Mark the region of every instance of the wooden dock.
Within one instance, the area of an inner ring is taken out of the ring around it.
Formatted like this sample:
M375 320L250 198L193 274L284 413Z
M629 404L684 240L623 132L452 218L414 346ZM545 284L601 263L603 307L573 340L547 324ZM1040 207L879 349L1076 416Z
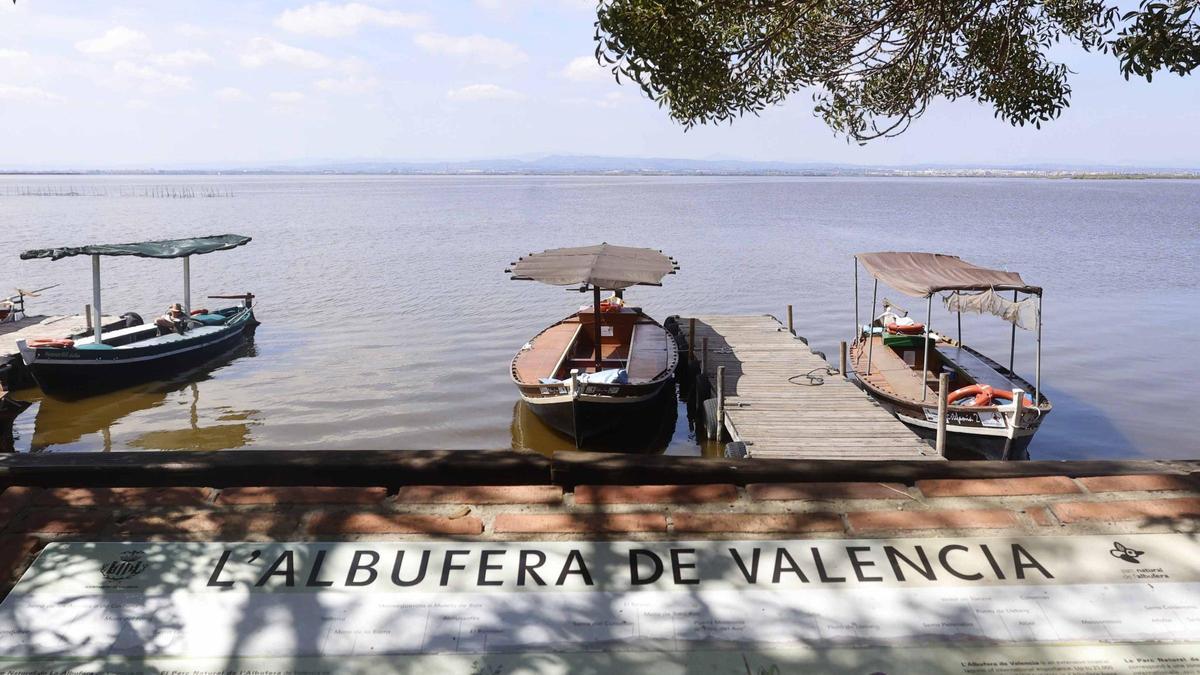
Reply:
M932 447L840 374L829 374L829 364L771 315L734 315L730 316L700 316L696 318L694 353L696 361L707 360L707 377L715 392L717 367L724 366L724 429L733 441L745 444L747 457L770 458L872 460L944 460ZM690 317L679 320L685 335L690 331ZM701 352L705 337L709 344L706 358Z

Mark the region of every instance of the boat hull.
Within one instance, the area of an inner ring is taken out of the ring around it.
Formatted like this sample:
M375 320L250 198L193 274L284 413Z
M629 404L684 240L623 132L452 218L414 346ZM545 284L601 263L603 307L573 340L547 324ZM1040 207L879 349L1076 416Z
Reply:
M988 459L1023 459L1028 457L1027 448L1051 409L1049 401L1039 394L1039 407L1024 407L1019 420L1014 420L1015 409L1012 405L975 407L967 406L952 406L948 409L946 429L946 449L948 453L971 455ZM860 377L855 380L874 400L923 438L936 441L938 406L935 397L925 402L898 397L873 385ZM1030 384L980 353L965 347L978 358L986 361L999 372L1026 391L1034 389ZM851 349L851 359L856 363L862 347L861 340Z
M532 412L551 428L573 439L579 448L586 440L620 430L644 430L663 418L663 396L674 396L675 374L679 359L678 346L671 334L660 324L637 310L624 310L625 324L630 330L623 357L607 357L606 367L626 369L634 359L642 372L627 371L629 377L617 382L590 382L562 375L568 366L563 366L583 329L581 324L570 342L556 343L550 354L559 362L553 369L520 376L520 361L544 336L578 318L577 313L545 329L531 340L513 359L510 372L523 400ZM636 347L640 340L647 337L651 346ZM652 374L645 371L646 361L655 366ZM655 354L658 360L649 360L644 354ZM546 377L556 373L561 380ZM613 321L613 334L617 330Z
M47 396L63 400L74 400L116 390L146 382L172 378L199 367L212 360L243 345L253 334L257 323L251 310L246 309L230 319L224 330L172 343L129 349L99 350L52 349L22 350L24 361L35 382Z
M1023 415L1022 424L1013 429L1012 413L982 411L978 412L952 410L948 416L946 442L947 451L957 453L965 453L992 460L1027 458L1027 448L1041 423L1039 413L1028 411ZM937 417L937 406L923 406L906 403L895 403L873 393L874 398L918 435L930 441L936 441Z
M639 387L634 391L625 391L618 395L580 395L573 397L569 394L551 397L521 395L523 399L533 413L551 428L575 440L577 446L582 445L587 439L618 432L623 428L640 429L654 418L661 415L663 397L674 391L673 378L650 386Z

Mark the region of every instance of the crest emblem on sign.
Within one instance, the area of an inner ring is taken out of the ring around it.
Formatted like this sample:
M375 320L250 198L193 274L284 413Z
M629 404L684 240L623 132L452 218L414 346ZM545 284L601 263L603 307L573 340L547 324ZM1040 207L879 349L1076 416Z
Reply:
M112 581L119 581L128 579L142 572L147 566L144 552L139 550L128 550L121 553L118 560L112 561L101 567L101 572L105 579Z
M1120 543L1113 541L1114 548L1110 550L1110 554L1115 557L1133 563L1140 563L1139 557L1145 554L1145 552L1128 547Z

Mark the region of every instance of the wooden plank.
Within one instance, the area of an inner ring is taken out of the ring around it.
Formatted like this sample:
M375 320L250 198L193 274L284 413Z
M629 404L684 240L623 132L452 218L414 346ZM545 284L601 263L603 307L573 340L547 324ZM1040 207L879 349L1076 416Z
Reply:
M119 486L142 487L175 485L211 487L301 485L388 486L432 484L451 485L500 485L547 484L552 479L550 459L536 453L501 450L365 450L355 451L333 450L301 451L241 450L237 451L215 451L141 452L16 454L0 456L0 485L59 486Z
M751 461L744 460L650 455L632 455L571 451L556 453L551 460L554 482L569 489L580 484L682 484L731 483L741 485L758 483L870 481L912 484L915 480L954 478L1006 478L1040 476L1063 476L1076 477L1110 475L1157 474L1186 474L1200 471L1200 460L1032 461L932 461L916 458L883 462L871 460L827 460L764 458Z

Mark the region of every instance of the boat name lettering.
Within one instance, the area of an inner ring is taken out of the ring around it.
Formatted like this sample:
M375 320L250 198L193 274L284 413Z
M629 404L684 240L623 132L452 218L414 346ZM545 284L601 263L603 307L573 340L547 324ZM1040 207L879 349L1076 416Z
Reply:
M959 412L947 410L947 422L953 424L981 424L980 416L975 413L963 412ZM926 420L930 422L937 422L937 412L935 409L925 408L923 410Z

